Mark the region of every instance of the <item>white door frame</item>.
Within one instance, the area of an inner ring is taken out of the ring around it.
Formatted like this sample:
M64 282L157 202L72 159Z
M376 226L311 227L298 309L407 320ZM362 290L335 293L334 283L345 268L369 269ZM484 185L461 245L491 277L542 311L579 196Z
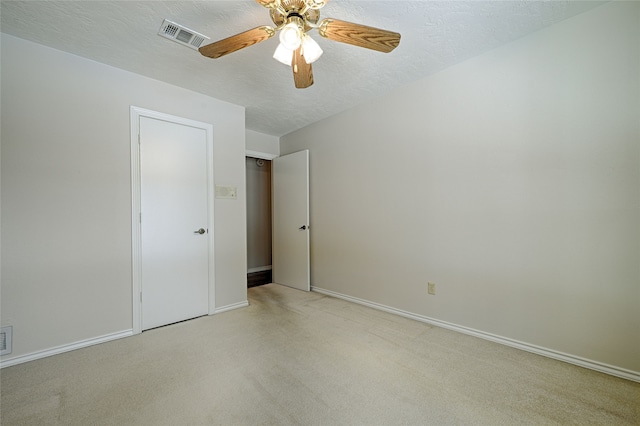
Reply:
M280 156L276 154L267 153L259 151L247 150L245 150L245 157L257 158L259 159L272 160L278 157Z
M140 117L147 117L201 129L206 132L207 146L207 199L208 210L207 227L209 231L207 235L208 241L208 266L209 270L208 279L208 315L215 314L215 276L214 241L214 190L213 157L213 125L137 107L131 105L130 112L131 134L130 138L131 150L132 229L132 311L133 317L132 326L133 334L138 334L142 332L142 307L141 289L142 279L141 272L142 268L141 209L140 144Z

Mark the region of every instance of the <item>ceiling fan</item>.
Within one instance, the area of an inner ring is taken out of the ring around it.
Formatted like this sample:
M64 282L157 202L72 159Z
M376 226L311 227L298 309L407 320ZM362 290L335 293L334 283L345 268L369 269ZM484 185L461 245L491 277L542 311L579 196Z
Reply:
M256 2L270 10L270 16L275 26L260 26L199 48L199 52L203 55L215 59L249 46L256 44L272 37L279 31L280 43L274 54L274 58L283 63L292 66L295 88L305 88L313 85L312 63L320 57L323 51L307 32L316 28L320 36L336 41L387 53L398 47L401 35L398 33L330 18L320 21L320 10L329 0L256 0Z

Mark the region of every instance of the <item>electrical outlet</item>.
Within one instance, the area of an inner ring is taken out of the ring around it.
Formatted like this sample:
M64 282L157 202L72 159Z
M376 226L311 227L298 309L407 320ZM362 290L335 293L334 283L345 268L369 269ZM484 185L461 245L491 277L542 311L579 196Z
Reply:
M433 295L437 294L436 293L436 284L431 282L428 282L428 294Z

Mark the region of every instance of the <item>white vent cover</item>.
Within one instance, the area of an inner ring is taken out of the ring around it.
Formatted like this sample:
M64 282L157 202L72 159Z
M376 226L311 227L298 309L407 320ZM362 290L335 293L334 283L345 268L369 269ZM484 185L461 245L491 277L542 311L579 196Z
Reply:
M158 33L159 35L196 50L200 47L205 40L209 40L209 37L205 36L176 23L165 19L162 24Z
M6 355L12 353L12 326L8 326L0 328L0 355Z

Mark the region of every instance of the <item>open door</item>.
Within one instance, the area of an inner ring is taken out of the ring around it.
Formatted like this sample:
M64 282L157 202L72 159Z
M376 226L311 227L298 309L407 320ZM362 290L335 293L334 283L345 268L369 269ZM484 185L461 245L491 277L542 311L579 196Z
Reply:
M310 258L309 209L309 150L305 150L273 159L272 166L273 226L272 235L273 246L272 250L273 282L306 291L310 291Z

